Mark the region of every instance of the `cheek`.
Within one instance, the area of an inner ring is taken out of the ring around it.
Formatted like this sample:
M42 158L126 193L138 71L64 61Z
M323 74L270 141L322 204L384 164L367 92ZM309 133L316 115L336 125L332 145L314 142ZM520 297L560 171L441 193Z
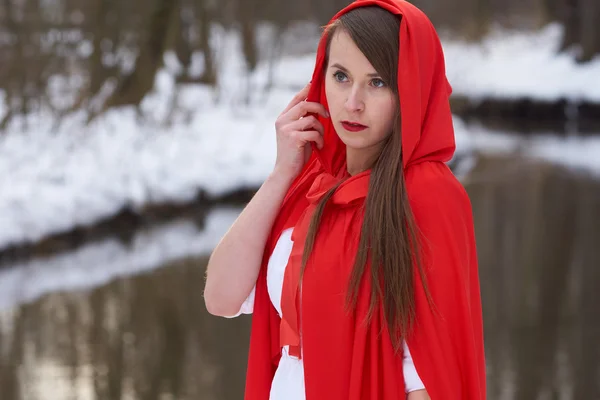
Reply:
M396 106L393 99L387 99L380 101L372 108L375 114L374 116L374 120L378 121L378 127L381 134L377 136L386 137L390 133L393 126L396 121L394 117L395 117Z
M327 81L325 86L325 90L326 98L329 110L332 115L336 115L339 110L339 105L340 95L336 89L334 85L332 85Z

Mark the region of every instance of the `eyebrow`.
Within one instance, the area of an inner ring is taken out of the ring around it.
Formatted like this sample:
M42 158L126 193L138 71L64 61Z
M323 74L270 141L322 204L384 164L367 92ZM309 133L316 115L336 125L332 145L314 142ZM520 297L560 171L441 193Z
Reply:
M336 63L332 65L331 64L330 68L336 68L341 70L346 73L349 73L348 69L338 63ZM380 77L380 73L379 75L376 71L375 73L370 73L366 75L369 77Z

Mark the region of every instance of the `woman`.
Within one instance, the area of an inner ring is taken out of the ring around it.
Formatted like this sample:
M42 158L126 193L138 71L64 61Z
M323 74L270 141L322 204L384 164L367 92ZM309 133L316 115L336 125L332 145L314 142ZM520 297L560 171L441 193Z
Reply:
M471 207L466 193L445 164L452 156L455 146L444 60L439 38L425 14L403 0L358 0L339 12L327 27L320 42L312 82L297 95L277 119L277 158L274 170L215 249L209 261L205 294L207 309L215 315L228 316L254 312L246 386L246 400L287 399L329 400L400 399L485 399L485 369L480 296Z

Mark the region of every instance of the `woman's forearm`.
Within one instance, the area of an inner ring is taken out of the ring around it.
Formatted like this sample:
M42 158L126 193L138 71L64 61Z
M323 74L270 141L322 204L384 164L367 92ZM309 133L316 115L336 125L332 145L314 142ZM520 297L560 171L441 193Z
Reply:
M407 394L407 400L431 400L426 390L416 390Z
M265 244L277 214L293 178L287 174L274 171L266 180L213 251L208 263L204 296L207 309L212 314L222 316L235 315L251 291L256 281L262 260Z

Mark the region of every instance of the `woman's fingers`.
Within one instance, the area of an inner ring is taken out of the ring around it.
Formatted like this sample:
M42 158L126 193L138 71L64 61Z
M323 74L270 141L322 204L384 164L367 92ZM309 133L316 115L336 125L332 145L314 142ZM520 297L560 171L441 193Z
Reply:
M294 106L284 115L284 120L291 121L299 119L310 113L318 114L325 118L330 117L327 111L323 105L319 103L313 102L302 101Z
M299 131L295 132L295 137L297 141L299 148L303 148L307 144L311 142L315 142L315 143L319 149L322 149L324 142L322 134L318 131L314 130L308 131Z
M317 118L311 115L311 116L304 117L289 124L289 129L292 130L304 131L307 130L317 130L322 136L324 133L324 129L323 125L319 122Z
M324 106L318 103L305 101L309 91L310 85L307 85L292 99L284 111L280 114L275 123L277 143L277 156L275 168L291 176L296 177L310 156L312 149L309 143L314 142L317 148L322 149L324 145L323 135L324 131L323 126L317 117L320 115L327 119L329 116Z

